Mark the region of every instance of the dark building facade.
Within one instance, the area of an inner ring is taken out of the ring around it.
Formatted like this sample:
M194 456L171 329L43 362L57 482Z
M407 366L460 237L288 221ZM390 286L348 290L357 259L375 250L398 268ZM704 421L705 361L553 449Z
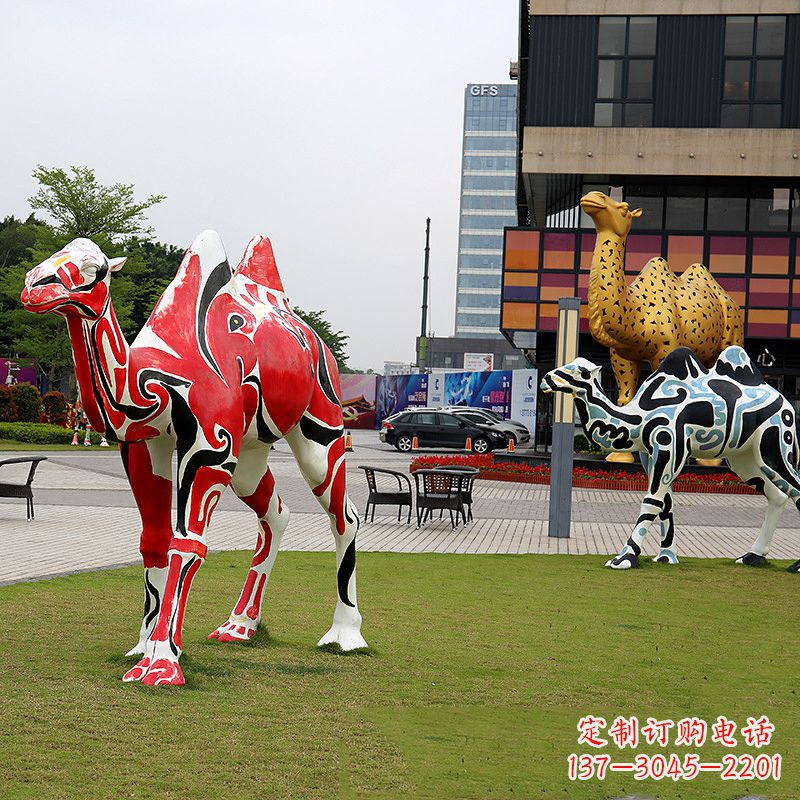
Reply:
M501 329L508 341L529 354L540 369L550 369L554 359L557 298L576 295L586 301L595 229L577 203L584 193L596 189L644 210L627 239L626 272L636 275L651 257L663 254L677 273L699 260L739 304L745 317L745 347L770 380L797 402L800 390L800 7L796 2L720 0L697 0L689 15L679 0L642 0L625 4L626 15L608 15L603 0L522 0L519 63L519 151L517 195L518 227L505 231ZM580 353L601 363L608 363L608 352L590 339L584 304Z

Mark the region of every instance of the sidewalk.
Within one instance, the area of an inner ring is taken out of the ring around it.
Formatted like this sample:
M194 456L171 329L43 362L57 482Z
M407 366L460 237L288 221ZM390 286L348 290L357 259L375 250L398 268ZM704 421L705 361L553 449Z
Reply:
M117 454L54 452L39 468L34 485L36 520L26 522L24 501L0 501L0 585L86 570L140 563L138 552L139 519ZM362 522L357 545L359 551L449 553L554 553L611 555L620 551L638 514L640 493L574 489L571 538L553 540L547 536L548 490L546 486L478 481L474 491L475 521L453 532L447 519L431 521L420 529L396 522L396 515L376 517L374 524ZM746 552L759 530L767 506L762 498L750 495L679 494L675 495L676 547L679 556L736 558ZM333 540L326 518L298 471L286 446L275 451L271 462L282 497L293 514L280 550L333 551ZM257 530L254 516L228 491L216 512L209 533L209 546L212 551L253 548ZM409 459L379 446L372 448L364 433L347 465L352 499L363 513L367 486L356 464L367 463L405 470ZM769 557L794 560L800 557L800 528L794 507L783 512ZM658 536L649 535L644 554L658 553ZM2 480L19 479L8 466Z

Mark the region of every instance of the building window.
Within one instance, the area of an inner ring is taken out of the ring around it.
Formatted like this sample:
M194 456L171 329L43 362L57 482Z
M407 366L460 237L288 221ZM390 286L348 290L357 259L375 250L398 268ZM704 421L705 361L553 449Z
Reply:
M648 127L652 125L653 109L653 86L657 25L657 17L600 17L598 31L598 70L594 125L605 127Z
M780 127L782 107L781 103L786 32L786 16L770 15L766 16L731 16L726 18L724 80L720 122L722 127L760 127L767 128Z

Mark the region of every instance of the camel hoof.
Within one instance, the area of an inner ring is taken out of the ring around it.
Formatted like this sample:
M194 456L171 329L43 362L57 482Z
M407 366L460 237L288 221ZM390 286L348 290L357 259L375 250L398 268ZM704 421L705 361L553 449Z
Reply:
M605 566L614 569L621 570L633 568L637 568L639 565L639 557L632 553L625 553L606 562Z
M737 559L735 563L751 566L761 566L767 563L765 556L760 555L750 552Z
M800 572L800 560L798 560L788 567L787 570L788 571L792 573L796 573Z
M679 560L674 552L670 550L662 550L656 558L654 563L665 564L678 564Z

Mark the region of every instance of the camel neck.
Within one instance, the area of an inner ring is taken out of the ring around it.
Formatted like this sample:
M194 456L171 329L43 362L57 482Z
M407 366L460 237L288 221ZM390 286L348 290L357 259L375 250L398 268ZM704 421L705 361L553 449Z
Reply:
M616 341L612 329L614 319L620 316L621 306L626 290L624 271L625 253L625 238L605 230L598 230L591 266L588 299L590 331L594 339L608 347L612 347Z
M103 313L98 319L92 320L79 317L68 317L67 322L72 346L76 377L84 410L93 428L99 432L114 436L122 421L116 409L125 391L129 367L130 348L123 334L110 299Z

